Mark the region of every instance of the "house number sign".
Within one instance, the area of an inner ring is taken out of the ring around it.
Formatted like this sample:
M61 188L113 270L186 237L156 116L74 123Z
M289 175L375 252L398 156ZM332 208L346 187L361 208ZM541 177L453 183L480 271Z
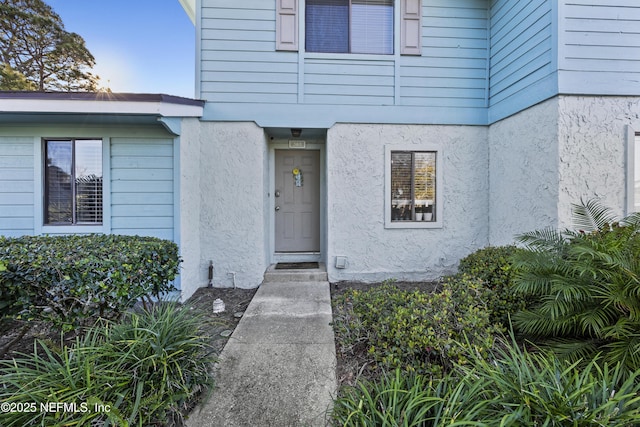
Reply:
M292 172L294 178L294 182L296 187L302 187L303 185L303 178L302 171L298 168L294 168Z

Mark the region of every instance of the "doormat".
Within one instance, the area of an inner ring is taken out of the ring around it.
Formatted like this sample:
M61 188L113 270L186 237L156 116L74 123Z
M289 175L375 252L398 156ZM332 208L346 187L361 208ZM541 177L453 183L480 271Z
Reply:
M298 262L294 263L277 263L275 267L275 269L315 269L319 268L319 266L318 262Z

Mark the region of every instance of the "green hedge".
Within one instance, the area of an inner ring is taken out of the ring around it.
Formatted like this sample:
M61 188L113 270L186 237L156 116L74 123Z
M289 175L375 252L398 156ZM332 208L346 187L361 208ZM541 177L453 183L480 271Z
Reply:
M4 314L18 319L31 320L36 319L49 321L66 331L88 319L99 317L115 318L142 297L157 296L175 289L172 283L179 270L180 259L177 245L170 241L149 237L110 235L73 235L69 236L28 236L17 238L0 238L0 308Z
M486 301L490 314L490 320L495 323L500 323L508 329L510 325L509 316L524 309L529 301L514 291L514 280L516 272L513 266L514 256L522 252L522 249L512 245L506 246L486 247L472 253L460 261L459 273L480 279L485 287L493 291L493 298Z
M478 280L460 275L445 279L440 292L427 292L403 290L389 283L363 291L350 289L334 300L334 331L336 335L338 352L346 358L355 358L375 376L377 371L390 371L399 368L407 372L439 375L451 368L454 362L465 364L465 351L458 343L468 341L477 351L485 353L493 346L493 337L499 328L490 324L485 301L491 298L491 291L484 288Z

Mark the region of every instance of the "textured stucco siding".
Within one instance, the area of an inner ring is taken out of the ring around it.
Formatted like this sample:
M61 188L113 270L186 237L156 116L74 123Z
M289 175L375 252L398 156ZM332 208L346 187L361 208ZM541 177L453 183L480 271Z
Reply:
M640 128L640 97L602 97L560 96L559 101L558 123L560 163L558 168L560 177L559 202L559 226L564 227L571 226L571 205L580 202L581 198L585 200L596 197L600 198L606 206L610 207L619 215L623 215L626 203L626 126L630 126L637 132Z
M557 127L558 99L554 98L526 110L492 125L489 131L489 155L490 207L489 240L492 245L512 244L517 234L549 226L557 226L558 184L558 142Z
M344 124L340 124L329 129L327 137L327 154L328 242L327 265L330 280L378 281L388 278L403 280L431 279L454 271L460 258L487 244L488 214L488 161L486 145L487 127ZM443 227L432 229L386 229L384 224L385 194L385 145L415 146L415 150L436 149L442 152L443 181L438 188L443 194ZM346 256L348 260L347 269L335 269L335 256Z
M266 230L265 215L266 173L268 162L264 131L253 123L237 123L184 121L181 142L181 241L185 263L181 284L185 296L192 294L198 287L206 286L209 262L213 260L214 270L213 285L219 287L230 287L234 285L243 288L259 287L268 264L265 248Z
M572 205L597 197L618 215L624 215L626 203L627 148L627 126L640 130L640 97L613 97L559 96L544 102L492 125L489 131L490 163L490 244L495 245L512 243L517 234L547 227L562 228L572 227Z

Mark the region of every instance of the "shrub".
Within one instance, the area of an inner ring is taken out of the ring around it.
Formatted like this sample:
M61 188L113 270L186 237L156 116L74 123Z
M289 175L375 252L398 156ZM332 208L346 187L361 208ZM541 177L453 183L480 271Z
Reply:
M177 274L180 262L177 245L172 242L149 237L106 235L72 236L46 236L11 238L0 237L0 300L4 301L3 312L24 320L40 319L49 321L67 331L80 324L84 319L98 317L115 318L142 297L153 295L157 296L175 289L171 283Z
M609 210L596 201L592 201L574 207L574 221L578 231L567 230L560 232L549 230L537 231L521 236L521 240L527 244L529 250L521 253L517 258L518 271L516 289L525 296L536 299L536 303L529 309L514 316L514 324L523 333L571 360L589 360L599 353L610 363L622 362L629 371L640 369L640 216L635 214L618 222Z
M513 342L501 344L489 356L470 350L468 364L458 365L444 377L427 379L423 376L404 376L398 370L393 377L384 377L375 381L363 380L355 387L342 387L334 405L332 416L335 425L349 426L356 425L368 427L470 425L482 427L505 426L636 426L640 421L640 384L637 380L638 371L625 380L621 364L611 366L606 363L601 367L596 361L592 361L582 368L568 361L559 359L551 352L528 352Z
M179 419L183 410L191 405L198 395L212 384L210 370L213 357L206 339L201 333L204 320L186 307L166 303L127 317L120 325L103 321L97 324L71 346L62 346L60 350L53 350L41 341L37 343L32 354L24 354L11 361L0 361L0 374L4 380L0 390L0 403L14 404L35 403L35 410L3 412L0 424L7 427L33 425L59 426L78 425L133 425L142 426L155 425L170 418ZM67 410L42 411L40 405L53 402L70 405ZM96 405L103 405L96 412Z
M493 298L486 301L490 314L490 321L501 323L505 328L509 328L509 315L526 308L527 303L522 295L517 295L513 289L514 270L513 265L513 256L523 250L511 245L509 246L487 247L479 250L462 259L459 266L459 272L480 279L486 287L493 291Z
M349 290L335 301L334 328L338 343L338 350L347 357L358 357L374 373L383 370L389 371L398 368L408 372L439 374L452 366L453 362L465 363L465 353L456 343L467 337L470 343L484 353L491 347L496 328L490 324L484 301L486 291L478 281L464 276L458 276L444 281L441 292L433 293L401 290L389 283L365 291Z

